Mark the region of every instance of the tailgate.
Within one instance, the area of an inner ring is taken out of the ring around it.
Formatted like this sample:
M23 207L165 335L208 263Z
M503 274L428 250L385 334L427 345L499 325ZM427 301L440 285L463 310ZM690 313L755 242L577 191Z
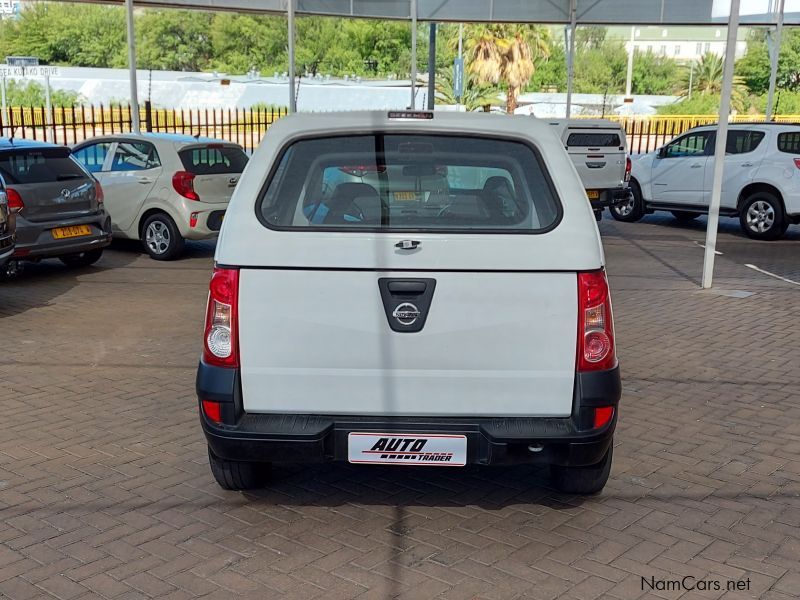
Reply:
M194 175L193 184L193 190L198 194L200 202L215 203L224 203L228 202L248 161L247 157L242 148L236 144L221 143L199 143L181 147L178 153L185 171Z
M241 269L238 318L245 326L240 333L242 391L245 411L376 415L521 416L566 416L571 413L575 367L577 293L575 273L537 272L516 273L327 271L323 270ZM426 312L425 299L415 296L382 297L378 279L427 281L432 294ZM407 309L406 303L418 305L424 325L419 332L394 331L390 324Z
M0 158L0 171L7 185L18 193L24 203L24 217L31 222L39 222L64 219L95 213L99 207L97 202L95 183L91 176L71 158L69 149L62 147L21 148L21 149L5 153Z
M578 128L568 128L564 133L564 140L568 153L574 164L584 185L587 190L599 190L615 188L621 186L624 179L626 155L624 142L618 129Z

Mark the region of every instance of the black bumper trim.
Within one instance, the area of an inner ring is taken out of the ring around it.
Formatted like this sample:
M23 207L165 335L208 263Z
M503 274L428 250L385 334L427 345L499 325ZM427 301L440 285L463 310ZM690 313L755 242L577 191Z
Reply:
M606 371L576 374L572 416L566 417L431 417L409 416L398 417L346 415L270 414L247 413L243 411L238 370L210 366L201 362L197 377L197 398L222 402L222 424L210 422L200 409L200 418L208 444L217 456L232 460L263 462L308 462L347 461L348 434L352 432L444 433L465 435L467 439L467 462L478 464L542 463L575 466L595 464L601 460L610 445L617 419L617 410L609 424L599 429L592 429L593 406L618 406L621 393L619 367ZM537 452L530 451L528 446L541 447Z

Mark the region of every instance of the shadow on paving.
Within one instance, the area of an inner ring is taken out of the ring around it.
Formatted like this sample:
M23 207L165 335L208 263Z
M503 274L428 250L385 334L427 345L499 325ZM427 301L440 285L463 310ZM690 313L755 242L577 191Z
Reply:
M135 255L127 256L123 254L105 252L102 258L95 264L87 267L75 268L67 267L57 259L46 259L36 263L23 263L21 272L12 278L0 279L0 320L24 313L29 310L46 306L62 295L79 285L79 277L101 273L125 266L136 259Z

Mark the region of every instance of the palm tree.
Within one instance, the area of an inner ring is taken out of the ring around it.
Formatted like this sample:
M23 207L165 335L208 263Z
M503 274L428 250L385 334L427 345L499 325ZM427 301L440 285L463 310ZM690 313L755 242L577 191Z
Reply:
M478 35L467 37L466 44L468 59L468 73L473 76L478 85L496 85L501 82L507 87L506 112L512 115L517 105L517 98L521 89L529 82L536 68L536 61L549 58L550 48L548 41L549 31L540 27L498 24L480 29Z
M693 67L686 68L685 79L685 88L680 91L679 96L688 97L690 92L689 81L691 77L691 93L705 95L721 95L723 79L724 59L720 56L707 51ZM738 110L744 108L747 91L741 76L734 76L731 99L734 107ZM694 70L690 78L689 72L690 68Z
M492 86L477 84L473 77L465 77L463 93L459 103L464 104L467 111L481 110L488 112L491 105L500 103L501 99L497 89ZM459 102L453 92L453 68L437 72L436 83L436 99L445 104L455 105Z

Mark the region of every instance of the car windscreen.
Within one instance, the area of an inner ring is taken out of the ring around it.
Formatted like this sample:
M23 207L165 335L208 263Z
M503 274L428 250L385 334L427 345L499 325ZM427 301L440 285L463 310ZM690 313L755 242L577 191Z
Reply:
M577 132L569 134L567 141L567 146L574 147L619 147L621 144L619 133L593 132Z
M401 231L456 231L472 232L490 230L536 233L552 229L560 219L561 207L539 152L526 143L489 138L447 135L377 134L344 136L299 140L285 149L257 206L261 223L275 229L315 229Z
M14 151L0 153L0 173L8 185L21 185L58 182L86 178L90 177L70 155L70 150L66 148L38 148L36 149L22 149Z
M248 161L247 156L241 148L235 146L209 145L207 146L195 146L179 151L179 155L185 170L196 175L224 174L241 173L244 169Z

